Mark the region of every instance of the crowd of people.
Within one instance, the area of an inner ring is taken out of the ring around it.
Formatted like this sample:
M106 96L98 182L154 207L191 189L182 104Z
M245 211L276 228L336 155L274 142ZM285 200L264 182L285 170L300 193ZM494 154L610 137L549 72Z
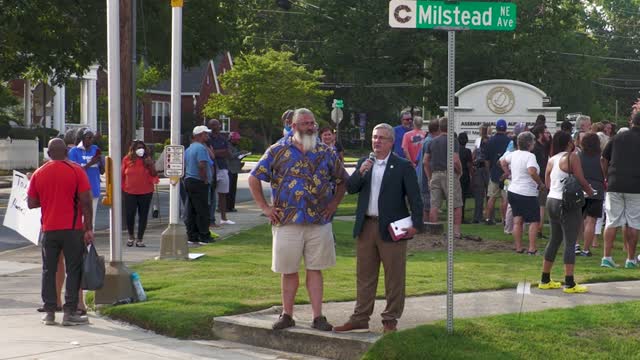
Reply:
M501 222L505 233L513 235L515 253L538 255L537 240L546 237L543 230L547 220L551 231L544 255L541 289L560 288L561 284L550 279L550 271L560 246L564 241L565 293L586 293L587 287L574 283L573 272L576 256L592 256L592 249L598 246L597 237L605 227L602 267L618 268L612 257L612 250L617 228L623 227L624 248L627 253L624 268L638 268L636 255L637 231L640 226L640 170L633 163L633 153L640 150L640 114L634 113L629 122L630 127L619 128L616 136L615 124L607 121L592 123L589 116L579 115L574 123L565 120L552 137L543 115L539 115L531 128L524 122L516 123L512 131L508 130L507 122L503 119L480 125L479 135L471 149L467 148L468 136L465 132L455 135L453 163L454 167L454 238L461 238L460 225L463 221L465 198L474 197L475 209L471 223L491 225ZM448 122L446 118L435 119L429 122L427 132L421 131L423 119L406 112L401 115L401 124L394 128L395 137L394 154L406 158L415 167L420 186L421 197L424 202L424 222L437 222L442 202L448 198L447 157L447 133ZM570 183L580 192L574 201L578 205L568 206ZM499 201L501 220L495 217L496 201ZM527 228L527 246L523 245L523 236Z
M494 225L500 221L506 233L513 234L516 253L538 255L537 243L548 219L550 234L544 253L539 289L558 289L563 285L549 277L559 248L564 245L565 293L583 293L589 289L574 280L575 256L591 256L604 223L602 267L616 268L611 252L618 227L622 229L627 257L624 268L636 268L637 230L640 226L640 170L630 155L640 150L640 113L633 114L629 127L615 131L614 123L591 123L589 116L578 116L575 132L571 122L565 121L552 137L541 115L530 130L526 123L517 123L510 132L504 119L482 125L472 148L467 133L456 134L454 146L454 194L448 194L447 151L448 119L432 119L423 132L424 120L405 111L401 116L401 125L376 124L371 135L372 154L359 160L351 176L344 169L344 154L331 128L319 128L313 113L304 107L283 113L283 137L270 146L249 175L249 187L254 199L272 225L272 271L280 274L283 311L273 326L274 331L294 326L293 310L298 287L300 261L304 261L307 288L313 312L312 327L319 330L340 332L367 331L374 306L380 264L384 268L386 306L382 313L384 332L394 332L404 309L407 241L423 228L423 222L437 222L442 202L453 195L454 215L453 237L460 240L466 198L474 197L475 205L471 223ZM50 141L49 147L50 161L33 174L28 193L30 208L41 207L43 216L43 323L55 324L55 312L64 309L63 323L69 325L87 324L79 281L79 262L85 245L92 242L100 176L104 171L104 164L90 130ZM219 121L213 119L192 129L192 141L185 152L185 175L182 180L184 213L188 239L192 244L213 243L212 228L216 226L216 209L220 212L221 226L234 224L226 215L234 210L233 196L243 153L237 149L239 134L222 135ZM355 224L357 285L355 309L347 321L335 328L322 313L323 272L337 263L332 219L345 193L358 194ZM122 160L122 181L129 246L145 247L143 239L152 195L159 176L148 145L135 139ZM262 181L271 184L271 202L263 196ZM64 307L61 303L61 285L65 270L67 278ZM493 211L499 198L500 220ZM528 245L523 247L523 237L528 226ZM140 218L135 232L135 214ZM56 211L60 206L70 211Z

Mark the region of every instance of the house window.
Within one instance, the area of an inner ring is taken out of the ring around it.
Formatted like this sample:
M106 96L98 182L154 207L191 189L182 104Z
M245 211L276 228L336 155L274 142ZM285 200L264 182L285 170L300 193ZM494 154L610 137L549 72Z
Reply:
M221 124L222 129L220 130L223 132L229 132L230 130L230 118L224 115L221 115L219 119Z
M154 101L152 103L152 114L153 130L170 130L170 102Z

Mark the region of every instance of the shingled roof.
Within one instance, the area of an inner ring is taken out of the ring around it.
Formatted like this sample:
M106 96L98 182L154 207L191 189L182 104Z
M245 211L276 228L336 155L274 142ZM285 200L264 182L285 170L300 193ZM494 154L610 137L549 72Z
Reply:
M209 64L209 60L202 62L200 65L189 68L184 68L182 74L182 93L199 93L201 88L202 82L205 76L205 73ZM160 81L156 86L150 88L151 91L156 91L171 92L171 78Z

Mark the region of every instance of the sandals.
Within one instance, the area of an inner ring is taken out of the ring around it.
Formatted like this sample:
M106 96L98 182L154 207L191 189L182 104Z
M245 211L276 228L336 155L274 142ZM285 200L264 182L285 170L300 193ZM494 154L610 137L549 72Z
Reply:
M135 239L131 238L130 237L127 241L126 246L128 247L132 247L134 244Z
M143 241L142 239L138 239L137 241L136 239L135 246L141 248L147 247L146 246Z

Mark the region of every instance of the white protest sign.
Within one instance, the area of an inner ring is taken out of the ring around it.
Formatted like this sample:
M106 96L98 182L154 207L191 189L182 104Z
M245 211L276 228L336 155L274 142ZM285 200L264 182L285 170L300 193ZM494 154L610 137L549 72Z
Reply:
M29 209L27 205L27 193L29 182L25 174L15 171L13 171L13 178L12 189L3 223L3 225L14 230L27 239L37 245L39 238L41 226L41 208Z

